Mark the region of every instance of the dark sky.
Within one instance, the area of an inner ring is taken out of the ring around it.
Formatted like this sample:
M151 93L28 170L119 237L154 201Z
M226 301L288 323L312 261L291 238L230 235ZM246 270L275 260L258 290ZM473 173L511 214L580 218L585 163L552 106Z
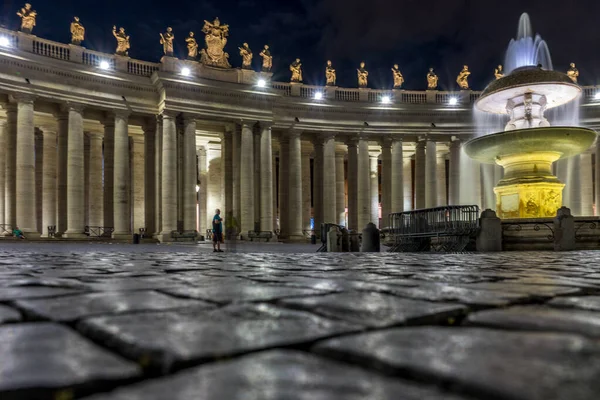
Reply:
M324 67L327 59L331 59L338 73L338 85L356 88L356 68L363 59L370 73L369 86L373 88L390 88L392 83L390 67L397 62L406 79L405 88L421 90L427 86L425 76L429 67L434 67L440 78L440 89L456 90L455 79L463 64L468 64L472 72L470 83L473 89L482 89L492 79L494 66L503 62L505 50L510 39L516 35L519 16L523 11L530 14L534 30L548 42L555 69L566 71L570 62L576 62L581 74L580 84L597 84L600 73L600 1L596 0L403 0L175 0L158 2L125 0L30 0L39 17L34 35L66 43L70 40L69 25L74 15L79 16L87 31L84 47L113 53L116 45L111 33L112 25L123 26L131 37L131 57L158 62L162 52L158 33L172 25L176 38L175 52L182 58L185 54L185 38L190 30L195 32L203 44L202 24L205 19L212 21L217 15L223 23L230 25L230 35L226 50L234 67L242 64L236 47L247 41L254 52L256 69L261 64L258 54L264 44L270 44L274 58L275 80L289 81L288 65L297 57L301 58L304 66L304 82L308 84L324 84ZM26 1L4 0L0 9L2 25L15 30L19 25L19 19L15 13Z

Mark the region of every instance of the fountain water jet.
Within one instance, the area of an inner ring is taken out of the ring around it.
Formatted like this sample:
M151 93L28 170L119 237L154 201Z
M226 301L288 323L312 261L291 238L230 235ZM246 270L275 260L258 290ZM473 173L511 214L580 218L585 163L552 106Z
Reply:
M482 163L497 164L504 168L504 176L495 187L497 215L501 218L531 218L555 216L562 203L562 192L565 185L552 173L552 162L579 154L591 146L597 136L593 130L577 127L558 126L552 127L545 116L546 110L566 105L579 98L582 89L565 74L543 68L544 63L551 68L551 61L545 44L538 35L533 39L528 15L524 13L520 20L518 37L510 42L507 54L508 75L489 84L474 106L481 111L511 117L502 132L478 137L466 143L463 149L470 157ZM541 60L543 65L536 65Z

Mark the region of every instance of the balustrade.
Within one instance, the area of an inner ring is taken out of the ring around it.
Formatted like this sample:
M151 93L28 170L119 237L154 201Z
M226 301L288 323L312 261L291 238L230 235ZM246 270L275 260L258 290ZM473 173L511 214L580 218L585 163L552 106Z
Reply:
M70 50L68 45L66 45L35 37L33 41L33 53L48 57L69 61L70 57Z

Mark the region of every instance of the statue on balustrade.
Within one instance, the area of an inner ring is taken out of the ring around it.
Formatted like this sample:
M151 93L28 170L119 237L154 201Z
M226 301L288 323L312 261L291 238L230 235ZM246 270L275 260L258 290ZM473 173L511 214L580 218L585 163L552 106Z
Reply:
M163 34L164 33L159 33L160 37L160 44L163 45L163 49L165 56L173 57L173 45L174 35L171 27L168 27L166 32Z
M272 68L272 60L273 58L269 50L269 46L265 44L264 49L258 54L263 58L262 71L265 72L270 72Z
M402 74L399 68L398 64L394 64L393 68L391 69L393 74L393 81L394 83L393 88L396 89L402 88L401 87L404 82L404 79Z
M326 77L326 85L329 86L335 86L336 82L336 71L332 66L332 62L328 59L325 73Z
M25 5L17 14L22 20L21 27L21 31L29 34L32 32L33 28L36 24L37 12L31 8L31 4L27 3Z
M290 66L290 71L292 72L291 81L291 82L295 83L299 83L302 82L302 71L301 67L302 65L299 58L297 58Z
M496 79L497 80L503 77L504 77L503 68L503 66L502 65L498 65L498 66L495 70L494 75Z
M461 90L467 90L469 89L468 78L471 73L468 69L468 65L464 65L456 80Z
M240 53L242 57L242 69L251 69L251 65L253 57L253 53L249 47L248 43L243 43L242 47L239 47Z
M360 68L358 70L357 68L358 84L359 88L366 88L368 84L368 72L365 68L365 62L361 62L360 64Z
M577 68L575 67L575 63L571 63L570 66L570 67L567 72L568 77L575 83L577 83L578 82L579 72Z
M220 20L217 17L212 23L206 20L202 30L205 34L205 38L206 48L201 50L201 62L206 65L223 68L232 68L228 61L229 54L224 51L224 48L227 42L227 38L229 34L229 26L225 24L221 25Z
M197 57L198 51L198 47L199 47L196 40L194 36L194 32L190 32L188 37L185 39L187 46L188 51L188 55L187 58L191 60L195 60Z
M130 48L130 36L126 35L125 30L122 26L117 32L116 27L117 26L113 26L113 36L116 38L117 42L116 54L122 56L128 56L128 51Z
M428 90L434 90L437 88L438 82L438 77L434 72L433 68L430 68L428 73L427 76Z
M84 26L80 23L80 21L79 17L75 16L73 21L70 26L70 31L72 35L71 43L75 45L80 45L81 43L84 39L85 34L85 30Z

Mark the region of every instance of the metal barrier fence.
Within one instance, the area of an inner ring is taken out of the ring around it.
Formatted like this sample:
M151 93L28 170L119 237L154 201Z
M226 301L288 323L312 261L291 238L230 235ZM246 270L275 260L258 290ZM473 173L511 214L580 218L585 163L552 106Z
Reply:
M401 252L414 251L461 251L465 249L471 238L475 236L479 228L479 207L475 205L465 206L447 206L390 214L388 234L392 237L391 251Z
M113 227L93 226L85 226L84 232L87 236L94 237L111 237L112 233L113 233L114 229Z

